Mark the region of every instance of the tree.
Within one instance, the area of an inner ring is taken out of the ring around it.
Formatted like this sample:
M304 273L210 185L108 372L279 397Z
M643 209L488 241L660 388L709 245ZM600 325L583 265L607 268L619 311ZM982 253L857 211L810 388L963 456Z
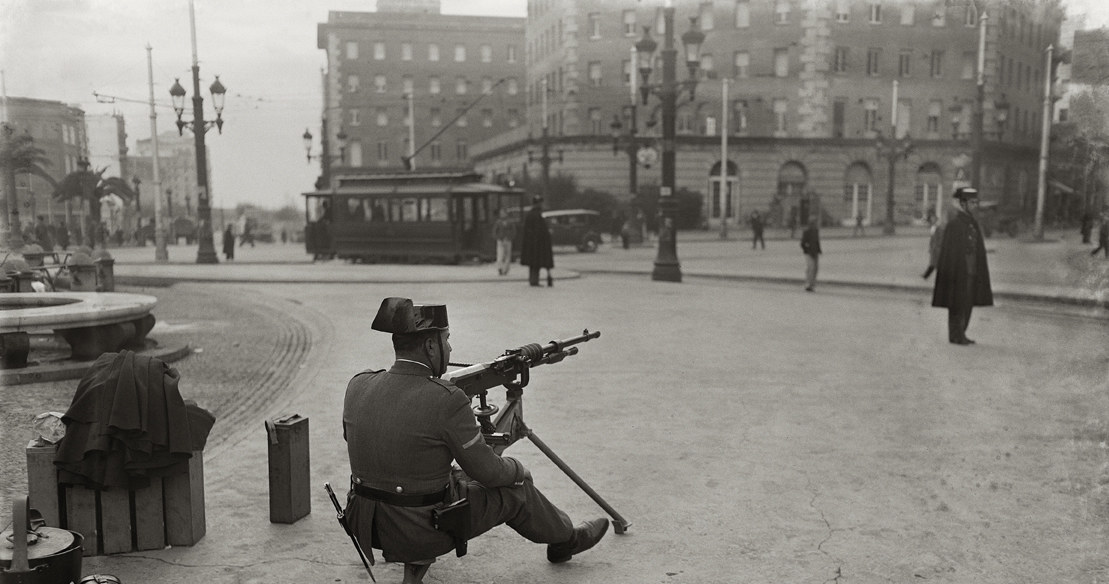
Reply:
M52 184L57 183L42 169L50 163L43 150L34 145L34 139L27 133L15 134L12 127L6 124L2 128L3 140L0 144L0 171L3 175L3 186L7 207L7 213L3 213L0 228L10 230L14 235L19 233L17 202L14 197L16 190L16 173L35 174L42 177ZM13 237L13 241L19 246L22 241L21 237ZM15 221L15 226L10 225L9 217Z
M105 243L103 230L101 228L101 202L103 198L114 194L127 203L132 203L137 199L137 195L131 188L126 181L118 177L103 177L106 167L94 172L90 170L88 162L83 160L79 164L82 169L70 173L57 185L53 194L53 199L61 201L71 199L88 203L89 211L89 222L83 227L84 242L93 247L103 247Z

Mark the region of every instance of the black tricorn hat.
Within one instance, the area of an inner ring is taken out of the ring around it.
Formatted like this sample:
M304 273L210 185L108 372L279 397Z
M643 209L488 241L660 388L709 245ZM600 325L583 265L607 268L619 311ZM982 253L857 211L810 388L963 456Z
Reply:
M442 304L426 304L420 305L414 304L409 298L389 297L384 299L371 326L372 330L396 334L408 334L428 330L444 330L449 327L446 306Z
M957 199L977 199L979 196L978 190L974 188L970 187L959 187L954 193L953 197Z

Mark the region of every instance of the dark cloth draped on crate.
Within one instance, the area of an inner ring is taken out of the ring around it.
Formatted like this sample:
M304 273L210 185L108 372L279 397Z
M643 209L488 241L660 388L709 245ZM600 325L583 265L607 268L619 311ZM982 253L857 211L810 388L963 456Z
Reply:
M102 354L81 379L70 406L63 418L67 433L59 443L55 459L60 483L82 485L94 488L145 488L152 477L185 472L193 451L202 451L215 420L214 416L191 401L184 400L178 390L179 372L159 359L126 351Z

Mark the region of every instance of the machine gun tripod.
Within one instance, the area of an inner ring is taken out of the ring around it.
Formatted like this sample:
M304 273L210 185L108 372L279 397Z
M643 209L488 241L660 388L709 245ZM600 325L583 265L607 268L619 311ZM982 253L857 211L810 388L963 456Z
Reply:
M494 361L470 365L450 362L451 366L464 367L444 375L472 398L477 397L480 401L473 408L486 442L499 455L517 441L527 438L612 518L612 523L617 534L624 534L631 524L625 519L543 441L539 438L523 419L523 389L530 382L530 369L540 365L557 363L578 353L576 345L599 337L601 332L584 330L582 335L568 339L550 342L546 345L530 344L508 350ZM499 385L506 388L506 401L502 409L487 401L488 390Z

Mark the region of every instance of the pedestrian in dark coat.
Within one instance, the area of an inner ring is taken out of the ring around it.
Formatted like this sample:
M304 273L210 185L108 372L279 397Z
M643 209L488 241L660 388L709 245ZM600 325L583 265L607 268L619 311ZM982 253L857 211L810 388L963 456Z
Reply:
M385 298L370 328L391 334L396 360L389 370L368 370L355 375L347 386L342 414L343 436L347 444L352 486L344 513L351 530L367 554L378 548L386 561L412 563L433 560L457 547L449 533L435 529L432 512L465 499L464 507L454 507L469 515L469 532L461 538L475 537L502 523L533 542L548 544L547 557L551 563L563 562L595 545L604 536L609 523L603 517L574 526L566 513L549 501L533 482L532 475L522 463L512 457L499 455L487 444L470 404L470 398L451 381L443 379L451 352L446 305L417 305L407 298ZM465 474L451 470L454 461Z
M812 218L802 234L800 245L803 252L806 257L806 285L805 290L813 293L818 269L819 256L822 252L820 244L818 219Z
M223 251L227 260L234 260L235 242L235 236L232 225L231 223L227 224L222 237L222 243Z
M1096 256L1099 251L1104 251L1105 257L1109 258L1109 209L1101 214L1098 236L1098 247L1091 251L1091 256Z
M932 306L948 308L949 343L967 345L975 343L965 336L973 306L993 306L993 300L984 242L980 226L971 213L971 208L977 205L978 194L976 189L964 187L956 190L952 198L956 201L954 212L942 229L938 258L935 263L936 277Z
M765 223L758 211L753 211L748 219L752 229L752 249L756 249L757 245L761 243L762 249L765 249L764 231Z
M547 286L553 286L553 279L550 272L554 265L551 238L548 225L542 215L542 197L535 197L533 205L526 215L523 224L520 263L529 267L529 285L534 286L539 286L540 269L547 268Z

